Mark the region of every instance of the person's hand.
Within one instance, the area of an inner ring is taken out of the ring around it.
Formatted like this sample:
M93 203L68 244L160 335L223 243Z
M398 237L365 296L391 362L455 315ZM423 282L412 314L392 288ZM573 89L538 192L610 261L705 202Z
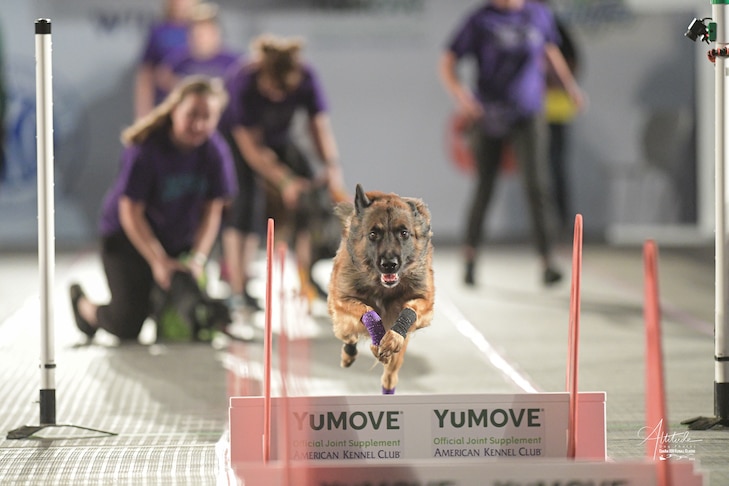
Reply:
M587 97L578 85L574 84L575 85L571 86L566 90L578 113L586 110L587 106Z
M205 270L205 266L207 259L205 255L201 253L195 253L190 257L183 261L186 268L190 271L197 281L200 281L204 274Z
M280 189L280 193L285 207L289 210L295 209L298 205L301 197L303 193L309 190L310 182L306 179L301 177L293 176L284 183Z
M456 98L457 102L457 110L460 115L462 115L470 124L480 119L483 115L483 108L481 104L471 91L466 89L458 91Z
M341 167L339 164L329 164L326 168L324 183L328 189L333 201L338 202L346 201L351 199L345 187Z
M170 286L173 274L177 271L185 271L186 267L176 259L165 256L154 261L151 266L154 280L164 291L168 290Z

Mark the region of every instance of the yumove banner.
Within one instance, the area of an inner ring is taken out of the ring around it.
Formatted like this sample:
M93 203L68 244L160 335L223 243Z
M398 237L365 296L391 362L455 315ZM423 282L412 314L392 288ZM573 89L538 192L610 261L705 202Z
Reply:
M568 393L541 393L531 394L396 396L304 397L273 399L271 411L272 432L271 459L281 459L285 453L291 460L386 462L396 460L428 459L433 460L491 460L501 458L557 458L566 456L568 420ZM233 461L252 461L261 459L261 437L263 433L263 397L232 397L230 403L231 456ZM591 401L589 416L599 424L589 429L598 445L596 456L604 455L604 393L588 394L581 402Z

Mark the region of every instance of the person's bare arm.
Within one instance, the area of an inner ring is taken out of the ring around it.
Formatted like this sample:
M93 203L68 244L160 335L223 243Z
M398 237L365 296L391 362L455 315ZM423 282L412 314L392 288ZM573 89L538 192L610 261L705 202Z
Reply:
M159 86L162 90L168 93L173 90L175 86L179 81L179 79L168 65L162 63L154 72L154 78L156 80L155 84Z
M458 111L471 120L475 120L479 118L483 115L483 109L481 105L469 88L462 83L458 75L457 68L458 60L454 54L450 51L444 51L441 55L438 66L439 77L445 89L452 97L456 104Z
M233 135L236 142L241 153L250 166L260 175L274 185L278 185L283 179L289 175L288 169L279 162L275 153L269 148L263 145L260 140L261 136L256 129L240 126L233 128Z
M557 45L549 43L545 47L545 54L546 58L563 87L570 97L578 110L582 109L585 103L584 96L579 86L570 69L568 64Z
M164 289L168 288L174 271L184 267L176 260L169 257L151 228L145 216L145 204L131 199L125 196L121 196L119 204L119 214L121 225L126 235L137 250L150 265L155 281Z
M154 106L154 88L155 78L154 67L147 63L142 63L137 69L135 76L134 101L135 117L139 118L150 112Z
M318 153L326 168L327 183L332 194L340 198L344 198L346 193L344 185L343 175L339 161L339 154L329 116L325 112L321 112L310 118L310 130Z
M301 192L305 190L308 185L308 181L295 175L282 163L271 149L262 144L261 135L258 130L242 126L238 126L233 129L233 136L244 158L254 170L278 189L286 206L291 208L296 206Z
M195 239L191 252L192 256L187 264L196 276L200 276L202 272L204 265L216 240L220 227L223 208L226 202L223 198L218 198L207 202L203 211L200 223L196 232Z

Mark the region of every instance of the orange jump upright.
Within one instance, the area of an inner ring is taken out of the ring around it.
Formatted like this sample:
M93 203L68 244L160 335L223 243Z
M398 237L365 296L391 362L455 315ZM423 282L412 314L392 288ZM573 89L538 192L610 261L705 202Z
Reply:
M644 316L646 335L646 374L645 378L646 430L652 440L646 440L646 454L647 458L656 462L657 486L672 486L669 465L670 454L664 454L662 447L664 440L668 435L666 412L663 360L661 340L661 323L660 302L658 280L657 248L654 241L649 240L644 243L643 253L644 265Z
M568 432L567 457L574 459L577 453L578 395L578 359L579 337L580 296L582 261L583 227L582 216L578 213L575 218L573 246L571 291L570 298L569 330L568 343L567 390L570 394L569 407Z

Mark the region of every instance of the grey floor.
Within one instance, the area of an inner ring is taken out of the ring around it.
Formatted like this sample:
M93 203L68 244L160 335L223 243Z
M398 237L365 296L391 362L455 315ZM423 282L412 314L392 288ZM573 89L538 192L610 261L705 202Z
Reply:
M74 328L66 289L71 281L80 280L93 298L105 299L106 289L98 258L93 252L57 254L54 314L58 427L45 429L33 440L6 440L7 431L39 422L39 341L38 271L35 254L0 254L0 423L0 484L227 484L224 460L228 394L237 392L228 372L242 366L260 373L261 339L235 348L181 343L150 345L152 338L146 330L142 345L118 345L110 336L100 333L92 346L81 346L82 338ZM477 289L461 285L461 263L454 248L436 247L435 266L438 298L433 326L414 335L402 372L398 394L518 392L526 386L542 391L562 391L565 385L569 281L547 290L539 284L538 262L529 246L487 247L479 263ZM579 384L581 391L607 391L608 456L615 460L645 456L639 432L644 422L644 340L641 248L613 248L587 244L583 256ZM712 249L660 250L659 269L663 319L663 338L670 431L688 431L680 422L694 416L713 416L713 350L714 278ZM296 369L301 378L299 394L363 394L379 392L379 371L366 359L345 370L338 368L339 343L332 337L323 308L315 306L312 319L306 319L295 342L307 348L308 360ZM729 485L729 436L726 429L688 432L696 451L693 455L708 485ZM457 331L454 321L463 316L524 381L515 382L496 369L470 339ZM560 251L561 265L569 273L570 249ZM244 393L261 393L251 388Z

